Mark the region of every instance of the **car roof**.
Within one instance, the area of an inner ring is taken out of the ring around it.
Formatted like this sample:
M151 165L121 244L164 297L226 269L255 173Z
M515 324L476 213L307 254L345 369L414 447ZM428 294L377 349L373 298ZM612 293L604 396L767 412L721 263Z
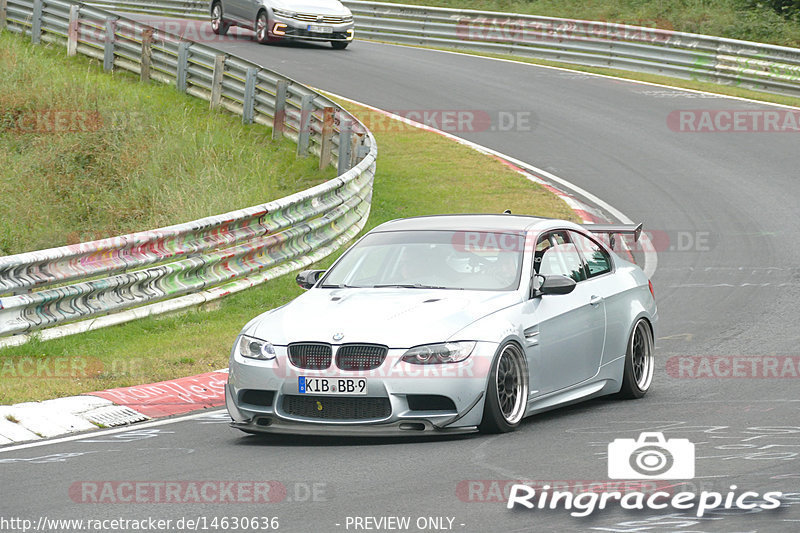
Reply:
M543 229L557 223L573 224L566 221L548 218L524 215L502 214L450 214L446 215L435 215L414 217L394 220L387 222L376 227L371 231L397 231L430 230L510 232L524 232Z

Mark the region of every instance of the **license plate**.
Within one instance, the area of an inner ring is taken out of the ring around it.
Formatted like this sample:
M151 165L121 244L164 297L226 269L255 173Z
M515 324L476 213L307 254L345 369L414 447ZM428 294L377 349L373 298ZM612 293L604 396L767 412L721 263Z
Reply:
M324 378L299 376L298 381L298 389L300 394L317 394L340 395L367 395L367 380L362 378Z
M309 32L320 33L333 33L333 29L331 26L315 25L311 24L313 25L308 25L308 30Z

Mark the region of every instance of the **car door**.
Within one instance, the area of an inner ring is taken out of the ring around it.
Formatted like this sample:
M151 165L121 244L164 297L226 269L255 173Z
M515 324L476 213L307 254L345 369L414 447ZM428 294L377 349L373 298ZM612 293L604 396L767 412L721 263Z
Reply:
M590 288L593 295L603 298L603 303L605 308L606 322L605 344L602 364L624 355L624 353L609 353L609 347L625 345L631 325L629 321L629 302L624 293L625 287L621 287L619 279L614 275L614 266L611 256L603 245L592 235L571 231L569 235L582 257L586 268L588 279L585 283Z
M226 16L234 19L238 22L253 23L253 21L248 18L251 4L251 0L223 0L223 9L225 10ZM255 19L255 12L252 18Z
M574 291L565 295L543 295L531 299L526 303L525 320L525 336L528 341L530 354L535 358L531 365L531 371L539 374L534 380L539 386L538 395L551 393L587 380L596 374L602 359L606 326L605 305L603 297L594 293L594 287L589 283L586 268L575 244L571 242L567 230L549 232L538 239L534 256L534 268L536 273L543 275L562 275L570 277L577 282Z

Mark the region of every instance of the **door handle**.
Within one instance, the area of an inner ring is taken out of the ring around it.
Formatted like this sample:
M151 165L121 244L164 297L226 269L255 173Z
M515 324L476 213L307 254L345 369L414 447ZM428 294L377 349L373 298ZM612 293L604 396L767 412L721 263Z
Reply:
M603 297L594 295L590 298L590 305L595 306L599 304L603 301Z

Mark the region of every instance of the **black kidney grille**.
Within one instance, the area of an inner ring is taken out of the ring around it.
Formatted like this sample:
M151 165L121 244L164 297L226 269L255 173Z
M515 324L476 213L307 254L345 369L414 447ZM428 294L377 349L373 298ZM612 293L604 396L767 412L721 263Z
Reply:
M291 363L297 367L305 369L325 369L331 366L332 354L332 350L331 346L327 344L309 343L297 343L288 345L289 357Z
M337 420L352 420L383 419L388 417L391 413L391 405L388 398L376 397L343 397L287 395L283 397L283 409L286 414L307 418Z
M337 350L336 359L336 366L343 370L369 370L377 368L382 364L386 357L388 350L387 346L360 344L344 344Z

